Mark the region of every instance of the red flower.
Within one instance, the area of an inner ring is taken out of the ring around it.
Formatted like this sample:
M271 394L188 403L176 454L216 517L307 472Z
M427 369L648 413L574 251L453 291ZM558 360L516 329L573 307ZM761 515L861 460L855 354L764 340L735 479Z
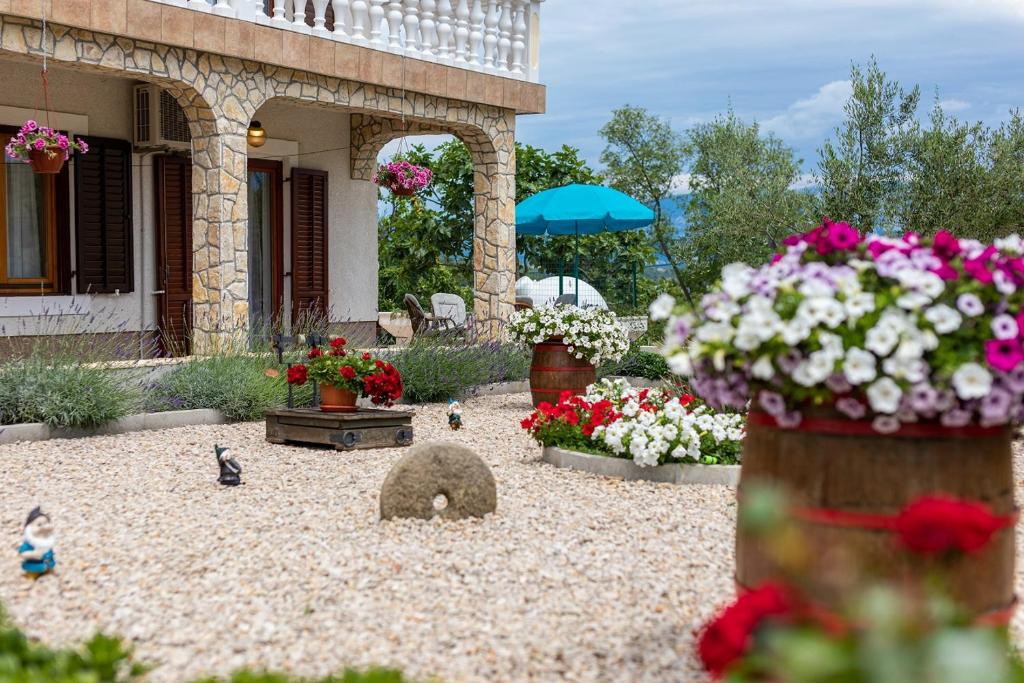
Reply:
M378 359L379 360L376 360L374 364L378 369L382 369L385 367L385 363L382 361Z
M787 616L794 611L794 602L787 589L777 584L767 583L756 589L740 595L736 601L717 615L701 632L697 645L698 654L705 669L715 678L721 678L733 664L745 655L752 643L754 632L767 618Z
M288 383L301 385L306 383L308 376L307 366L300 364L289 367L287 371L287 379Z
M357 372L350 366L344 366L340 368L340 374L346 379L355 379Z
M362 360L367 361L371 360L371 354L365 351L362 355Z
M998 516L993 514L987 506L977 502L938 495L919 498L907 506L895 519L894 529L902 545L910 551L924 555L937 555L957 551L965 553L974 553L984 548L997 531L1013 525L1015 521L1012 516Z
M323 351L318 347L314 347L308 352L307 357L309 359L313 359L319 357L323 355Z
M347 340L343 337L339 337L330 341L330 346L334 349L339 349L343 347L347 344Z

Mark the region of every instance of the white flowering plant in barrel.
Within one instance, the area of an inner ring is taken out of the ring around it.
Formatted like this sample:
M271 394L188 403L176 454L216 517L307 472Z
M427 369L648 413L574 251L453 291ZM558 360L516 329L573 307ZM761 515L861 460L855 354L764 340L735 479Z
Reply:
M738 263L724 267L719 286L703 298L697 311L687 310L662 297L650 308L654 317L668 317L664 353L673 372L691 377L691 387L713 407L747 405L770 416L779 427L796 428L817 410L834 410L853 421L869 421L875 432L893 433L920 421L955 429L975 424L987 427L1021 422L1024 412L1024 244L1016 234L985 244L940 232L928 239L910 233L898 238L861 234L850 225L826 220L814 230L785 239L785 249L760 268Z
M513 341L531 345L554 339L560 340L567 346L569 354L578 359L583 359L595 366L605 361L619 361L629 349L629 340L625 329L618 320L615 313L601 308L582 308L566 305L556 305L547 307L517 311L512 315L507 328L510 337Z

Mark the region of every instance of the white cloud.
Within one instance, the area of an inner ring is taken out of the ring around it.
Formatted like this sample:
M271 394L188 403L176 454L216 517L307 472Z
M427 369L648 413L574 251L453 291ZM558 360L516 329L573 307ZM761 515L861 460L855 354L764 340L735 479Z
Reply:
M951 113L961 111L968 109L972 106L970 102L964 100L953 98L941 100L939 103L940 107L945 111Z
M686 194L690 192L691 188L690 186L692 174L688 173L684 173L674 177L672 183L671 188L672 194Z
M852 93L852 85L850 80L836 80L821 86L815 94L807 98L801 99L788 106L785 112L764 120L761 125L764 129L772 132L784 139L795 139L818 138L842 118L844 106Z

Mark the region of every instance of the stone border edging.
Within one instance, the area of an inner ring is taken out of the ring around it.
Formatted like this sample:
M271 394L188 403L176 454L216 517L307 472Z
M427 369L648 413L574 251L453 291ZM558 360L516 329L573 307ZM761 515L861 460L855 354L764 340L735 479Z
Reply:
M471 389L467 398L472 398L520 393L528 393L530 389L529 380L502 382L478 386ZM631 386L638 388L656 388L662 386L665 382L636 377L621 377L630 382ZM411 405L404 397L396 402L396 404ZM612 379L621 378L617 376L608 376Z
M171 411L130 415L92 429L61 427L51 427L43 423L28 423L0 426L0 444L74 438L118 434L139 431L170 428L194 425L222 424L228 421L218 409L194 409L190 410Z
M596 455L566 450L556 447L544 447L542 455L542 461L557 467L578 470L604 476L618 477L628 481L642 480L661 483L722 485L734 487L738 485L741 466L734 465L665 464L653 467L642 467L627 459Z

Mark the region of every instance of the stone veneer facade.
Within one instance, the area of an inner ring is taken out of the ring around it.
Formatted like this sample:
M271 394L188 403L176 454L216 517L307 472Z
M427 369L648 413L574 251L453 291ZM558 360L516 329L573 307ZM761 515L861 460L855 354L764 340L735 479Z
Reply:
M192 137L194 230L193 329L195 349L213 348L248 326L247 242L247 128L255 112L270 99L280 97L351 112L352 178L370 180L376 165L376 155L386 142L407 133L452 133L464 141L475 164L474 312L485 334L496 335L501 320L507 320L514 307L515 253L514 217L515 213L515 110L329 76L316 73L50 23L45 41L52 62L68 67L122 75L159 84L175 96L190 122ZM0 54L40 60L42 27L39 21L0 14Z

